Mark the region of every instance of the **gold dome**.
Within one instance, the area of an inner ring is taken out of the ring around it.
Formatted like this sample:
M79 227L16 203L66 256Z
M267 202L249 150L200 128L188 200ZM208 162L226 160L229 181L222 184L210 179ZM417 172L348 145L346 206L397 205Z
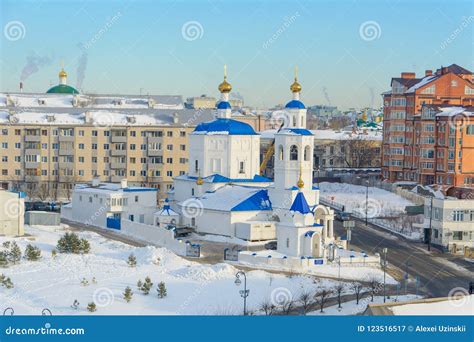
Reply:
M296 77L293 83L290 87L290 89L293 93L297 93L301 92L302 88L300 84L298 83Z
M229 92L233 89L232 88L231 84L227 82L227 68L225 64L224 66L224 79L222 83L218 86L218 90L222 93L231 93Z
M300 189L302 189L304 186L304 182L301 177L301 174L300 177L297 183L297 187Z
M59 73L59 76L60 78L67 77L67 74L63 68L62 69Z
M199 176L196 181L197 186L198 185L202 185L203 183L203 179Z

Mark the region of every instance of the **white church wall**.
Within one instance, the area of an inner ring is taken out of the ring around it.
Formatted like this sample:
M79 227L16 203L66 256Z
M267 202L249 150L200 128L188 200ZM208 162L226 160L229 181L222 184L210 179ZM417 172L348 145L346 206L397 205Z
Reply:
M196 227L197 232L201 233L212 234L217 234L231 237L235 236L233 227L231 223L231 212L218 211L210 210L203 209L202 214L195 217Z
M235 223L235 227L236 237L244 240L253 241L272 240L276 239L276 230L274 222L262 221L253 221L249 222L239 222Z

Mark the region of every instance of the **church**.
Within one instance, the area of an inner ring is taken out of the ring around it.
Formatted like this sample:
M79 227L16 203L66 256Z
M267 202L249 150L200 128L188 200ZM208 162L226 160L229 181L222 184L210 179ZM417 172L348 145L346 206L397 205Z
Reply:
M313 185L313 160L314 136L306 127L306 108L300 98L302 88L298 81L296 71L294 81L290 88L293 97L286 105L284 122L275 136L275 171L273 180L260 176L260 136L250 125L231 119L231 106L229 102L229 94L232 88L224 68L224 79L218 88L221 94L215 120L199 124L190 135L189 169L187 174L174 178L174 188L169 192L169 204L180 217L180 223L194 228L198 233L219 235L251 241L277 240L277 251L285 255L296 257L326 258L335 248L345 246L345 241L336 240L333 229L334 211L328 207L319 204L319 189Z

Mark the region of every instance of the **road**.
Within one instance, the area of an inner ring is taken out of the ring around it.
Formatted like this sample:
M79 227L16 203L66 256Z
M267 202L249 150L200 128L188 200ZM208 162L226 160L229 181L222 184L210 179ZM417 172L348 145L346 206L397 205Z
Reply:
M391 273L396 272L396 278L404 280L400 292L405 292L405 275L408 269L409 279L407 284L408 292L415 293L417 286L419 293L432 297L447 296L452 289L458 287L468 289L469 282L473 280L474 264L466 262L457 257L434 250L428 253L426 245L419 242L414 242L393 234L370 224L366 228L364 222L356 219L356 226L352 231L350 248L356 250L362 250L370 254L381 253L382 248L388 248L387 260ZM338 236L346 234L341 222L335 221L335 231ZM418 278L418 286L415 284Z

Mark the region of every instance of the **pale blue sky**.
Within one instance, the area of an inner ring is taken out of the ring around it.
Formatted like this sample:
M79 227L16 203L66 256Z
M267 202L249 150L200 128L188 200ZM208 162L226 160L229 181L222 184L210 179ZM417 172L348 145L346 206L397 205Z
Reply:
M1 0L0 11L2 34L0 41L0 91L16 91L28 59L38 65L38 70L24 79L25 91L38 92L46 91L50 84L56 84L62 59L69 76L68 83L75 85L80 82L84 92L136 94L181 94L186 97L204 94L218 96L217 85L222 80L222 64L228 64L228 78L235 90L244 97L247 104L257 106L270 106L288 101L294 65L298 65L300 81L303 87L302 99L307 104L333 104L343 108L381 105L380 93L388 89L391 77L396 76L402 71L414 71L421 75L425 70L455 63L473 70L473 1L407 1L401 0L357 1L163 1L53 1ZM182 35L183 24L197 21L198 37ZM20 39L7 29L12 21L19 21L24 26ZM361 24L374 21L376 36L360 34ZM78 68L85 65L82 81L78 80Z

